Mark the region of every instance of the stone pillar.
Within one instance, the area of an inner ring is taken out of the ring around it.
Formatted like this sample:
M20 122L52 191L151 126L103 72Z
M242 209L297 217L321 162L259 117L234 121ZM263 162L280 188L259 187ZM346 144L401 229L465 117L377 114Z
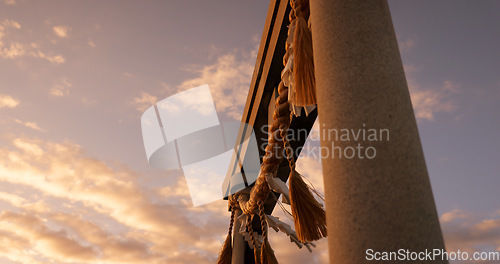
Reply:
M325 189L330 263L367 263L367 249L378 251L395 251L402 249L421 251L445 248L416 123L388 5L385 0L311 0L311 19L322 152L322 165ZM346 131L341 129L365 132L365 138L341 137ZM378 263L391 263L390 260ZM355 156L349 159L355 150Z
M233 239L233 244L232 259L231 263L234 264L238 264L245 263L245 242L244 238L239 232L241 226L241 222L238 219L239 216L241 216L242 212L240 209L235 209L235 215L233 231L232 235Z

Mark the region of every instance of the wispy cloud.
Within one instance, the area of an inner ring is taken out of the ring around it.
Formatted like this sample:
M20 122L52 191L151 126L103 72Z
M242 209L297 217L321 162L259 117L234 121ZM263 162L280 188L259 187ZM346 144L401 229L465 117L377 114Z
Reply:
M16 0L4 0L4 3L7 5L15 5L16 4Z
M417 67L410 65L405 65L405 71L409 90L413 106L417 120L426 120L431 121L435 120L435 115L439 113L452 113L458 110L459 102L456 96L462 92L461 85L447 79L440 84L428 85L425 86L420 84L414 76L413 78L414 73L420 71Z
M0 108L14 108L18 106L20 102L16 99L8 95L6 95L0 94Z
M192 208L190 203L182 204L182 201L189 201L189 193L185 185L170 186L174 191L170 193L162 192L158 189L145 189L136 182L136 172L114 170L101 161L86 157L80 146L67 143L61 144L26 138L19 138L12 140L13 149L0 148L0 183L18 186L17 190L27 188L39 192L37 200L53 198L60 199L75 208L71 216L63 213L63 209L49 202L51 212L57 212L57 220L52 213L23 212L5 211L0 215L0 231L9 242L20 240L25 242L20 247L29 251L39 258L46 258L62 262L95 263L186 263L190 260L200 263L214 263L227 226L228 213L223 214L227 207L223 201L216 206L212 205L201 208ZM125 231L118 234L113 234L89 220L83 220L84 215L77 213L81 210L109 218L113 226L122 226ZM13 194L1 194L0 198L18 207L27 202L25 198L19 199ZM10 253L32 257L19 251L10 251L2 255L9 258ZM204 214L208 216L202 221L196 217ZM167 201L160 204L153 201Z
M13 42L12 44L11 42L9 47L5 47L0 51L0 55L5 58L11 59L15 59L13 58L24 56L26 53L24 46L21 43L17 42Z
M398 44L399 48L402 53L406 53L411 51L415 45L415 38L407 38L403 40L398 36Z
M138 111L143 112L148 108L154 104L158 101L158 98L146 92L141 92L141 95L137 97L133 98L131 104L135 106Z
M209 85L219 114L224 114L237 120L241 118L243 108L245 103L255 63L255 52L231 52L221 56L217 59L215 63L203 66L193 67L188 70L197 75L195 77L185 81L180 85L179 90L184 90L196 87L205 84Z
M63 78L62 78L58 84L56 84L50 88L49 93L50 95L58 97L63 97L69 94L69 89L72 85L67 79Z
M19 29L21 28L21 25L17 22L13 20L6 19L0 23L0 30L4 31L5 30L10 27L12 28Z
M55 35L59 37L60 38L67 38L69 35L71 31L71 28L67 26L53 26L52 28Z
M25 199L19 196L12 194L4 192L0 192L0 200L6 201L7 202L17 207L21 207L26 201Z
M35 130L42 132L47 132L47 130L46 129L42 129L37 123L33 122L25 122L18 119L13 120L18 124L19 124L32 129Z
M43 219L34 215L11 212L7 212L0 213L0 226L6 234L7 239L14 237L21 238L24 243L24 247L32 248L34 252L44 252L44 256L49 256L54 260L64 262L75 262L83 260L89 260L96 257L96 255L92 247L83 245L76 240L71 238L67 232L63 230L53 230L45 224Z
M96 45L93 41L89 39L87 43L90 47L95 48L96 46Z
M447 251L458 251L456 250L467 251L471 257L473 252L496 251L500 251L500 212L495 212L488 214L480 214L456 209L446 213L441 216L441 222ZM498 261L470 262L465 261L459 263L498 263Z
M441 85L425 89L420 86L410 78L408 81L413 106L415 110L416 119L433 121L435 118L435 114L444 112L445 113L452 113L458 109L458 103L453 97L460 92L460 86L450 81L444 81Z
M61 55L48 55L38 49L36 49L28 53L33 57L38 58L45 59L50 62L54 64L61 64L65 62L66 61L64 57ZM36 48L40 47L37 45L31 45L32 47Z
M44 59L54 64L60 64L66 62L63 56L59 54L54 55L52 54L48 54L42 50L40 46L37 42L25 43L7 37L10 32L10 29L14 29L18 30L22 28L20 24L21 23L11 20L6 19L0 23L0 57L8 59L15 59L24 57L39 58Z
M4 55L3 54L9 52L4 50L7 48L2 47L5 45L4 42L5 37L7 34L10 28L19 29L21 28L21 26L18 22L11 20L6 19L1 22L0 23L0 56L4 57Z
M139 111L142 112L156 102L171 95L173 91L180 92L206 84L208 84L218 113L220 115L226 116L233 119L240 120L246 100L255 62L256 50L252 51L234 51L221 55L212 63L205 65L193 65L185 69L194 75L194 77L187 79L177 86L168 84L164 82L160 82L161 90L155 93L150 93L142 91L139 96L133 97L129 104L133 106ZM196 105L196 100L204 100L204 98L191 97L187 99L190 105ZM132 74L126 73L127 78Z
M417 120L421 120L434 121L437 113L452 113L458 110L459 103L456 96L462 92L460 85L452 80L445 80L440 83L428 84L424 84L415 77L416 73L420 72L422 69L411 64L405 64L404 68L412 103ZM412 51L416 44L416 37L409 37L403 38L397 35L399 48L402 53L408 53Z

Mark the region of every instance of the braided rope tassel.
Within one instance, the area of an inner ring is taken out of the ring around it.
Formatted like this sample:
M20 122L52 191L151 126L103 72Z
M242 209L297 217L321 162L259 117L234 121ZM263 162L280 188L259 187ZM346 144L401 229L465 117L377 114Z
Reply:
M316 104L315 78L314 67L312 43L312 36L307 23L310 14L309 5L309 0L290 0L292 10L290 14L290 24L294 27L293 34L293 42L292 47L294 60L292 73L293 79L292 93L294 94L291 103L294 108L296 106L305 107Z
M314 66L312 56L312 40L309 29L306 22L309 15L309 0L289 0L292 8L289 16L290 24L285 48L286 50L283 61L285 68L282 74L282 83L289 87L289 103L293 110L290 115L290 123L280 124L279 131L281 137L290 169L289 182L289 192L292 214L298 238L303 242L317 240L327 235L325 211L322 206L314 197L312 191L295 169L295 161L293 155L293 150L290 145L287 138L287 134L293 115L296 110L296 106L305 106L307 115L307 106L316 103L315 96Z
M248 216L247 225L247 229L249 233L253 247L254 253L255 264L261 264L260 262L259 253L259 249L257 244L255 240L253 228L252 223L252 217L250 216Z
M274 252L269 243L268 238L268 226L265 214L263 205L261 201L258 202L259 210L259 215L261 222L262 233L264 238L264 241L261 248L261 264L278 264L278 262L275 256Z
M322 206L315 198L310 188L304 181L299 173L295 169L295 161L293 157L292 149L287 139L287 131L282 129L281 128L280 133L282 137L290 170L289 181L289 189L292 215L293 217L298 239L304 242L314 241L327 236L326 215Z
M281 81L278 88L279 95L276 101L276 106L273 117L274 120L272 124L269 128L268 144L266 147L260 174L251 190L249 200L241 208L244 213L252 215L257 212L258 206L258 201L265 201L267 198L271 190L265 176L270 174L274 176L283 157L282 152L282 137L281 139L279 128L288 127L290 123L290 105L288 101L288 89Z
M217 261L217 264L230 264L232 260L232 232L234 224L235 213L235 209L233 208L232 207L229 229L228 234L222 248Z

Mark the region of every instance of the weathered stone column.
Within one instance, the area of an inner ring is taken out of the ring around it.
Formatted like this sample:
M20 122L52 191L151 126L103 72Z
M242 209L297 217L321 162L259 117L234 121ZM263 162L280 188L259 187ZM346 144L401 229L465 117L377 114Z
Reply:
M330 263L367 263L367 248L376 251L395 251L402 249L421 251L444 248L440 226L409 94L388 5L385 0L311 0L311 18L321 142L323 150L322 164L325 187ZM346 131L341 129L365 132L365 138L341 137ZM358 150L358 143L363 149ZM350 158L355 150L355 157ZM339 133L336 139L335 130Z

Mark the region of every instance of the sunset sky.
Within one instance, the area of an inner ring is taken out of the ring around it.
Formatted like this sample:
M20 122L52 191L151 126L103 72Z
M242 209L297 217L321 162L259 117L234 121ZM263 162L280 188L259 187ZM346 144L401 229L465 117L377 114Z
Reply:
M181 171L164 171L149 167L143 145L140 123L141 113L154 103L178 92L209 83L220 120L240 120L255 62L269 3L265 1L50 1L0 0L0 264L28 263L215 263L229 224L226 201L220 201L194 208ZM393 0L389 2L446 244L448 250L500 250L500 55L500 1ZM271 242L281 263L328 263L325 240L319 241L313 254L299 249L284 236L271 232ZM322 191L322 176L319 161L310 155L299 159L298 169ZM277 208L274 214L287 219ZM319 142L309 142L311 147Z

